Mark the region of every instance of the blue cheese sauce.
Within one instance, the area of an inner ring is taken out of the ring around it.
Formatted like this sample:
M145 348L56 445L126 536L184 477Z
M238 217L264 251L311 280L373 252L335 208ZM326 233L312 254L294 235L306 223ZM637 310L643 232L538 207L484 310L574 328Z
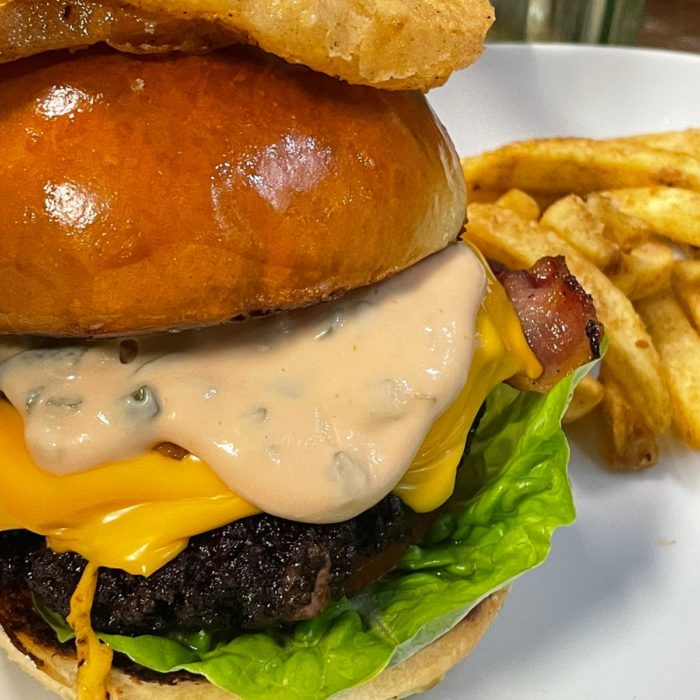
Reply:
M29 341L8 337L0 339L0 388L24 418L27 445L35 462L50 473L69 474L145 453L161 442L174 442L206 462L229 488L267 513L306 522L338 522L363 512L391 491L405 473L432 424L448 408L465 384L475 346L475 322L488 281L481 262L466 245L453 245L385 281L347 294L340 299L268 317L201 330L85 342L50 348L32 348Z

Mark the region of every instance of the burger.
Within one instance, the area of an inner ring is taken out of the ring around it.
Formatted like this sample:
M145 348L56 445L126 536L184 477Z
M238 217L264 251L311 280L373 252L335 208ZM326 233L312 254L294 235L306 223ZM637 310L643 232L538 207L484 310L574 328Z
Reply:
M559 424L575 382L598 352L601 330L590 299L558 258L544 259L525 272L490 266L464 239L465 188L454 147L420 92L353 85L252 48L237 46L199 55L132 56L99 46L85 51L44 53L8 63L0 68L0 241L0 529L0 623L9 656L63 697L301 698L402 696L429 687L474 646L498 610L509 582L545 558L553 529L574 519L565 468L569 452Z

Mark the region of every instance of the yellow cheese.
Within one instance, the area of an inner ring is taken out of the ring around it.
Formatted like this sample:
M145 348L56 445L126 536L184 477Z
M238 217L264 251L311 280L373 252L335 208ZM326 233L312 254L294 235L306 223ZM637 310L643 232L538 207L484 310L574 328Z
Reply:
M458 397L444 414L436 421L421 446L410 468L393 492L416 512L430 512L444 503L454 490L457 467L464 451L469 430L481 405L490 391L498 384L517 373L523 372L533 379L541 374L542 368L526 342L517 316L503 288L489 272L488 287L476 324L477 341L468 379Z
M107 698L106 680L111 667L112 651L95 635L90 619L99 566L123 569L132 574L149 575L175 557L186 545L189 537L259 512L258 508L233 493L208 466L191 454L179 462L156 452L82 472L59 476L37 468L26 448L21 417L8 401L0 401L0 529L23 528L46 536L54 551L77 551L89 562L71 599L71 609L67 621L75 633L78 662L77 697L81 700ZM434 423L407 472L393 491L416 512L428 512L442 505L454 491L456 472L470 428L483 401L494 386L519 371L536 378L542 369L527 345L517 317L500 284L490 274L486 293L476 323L476 345L468 380L451 407Z
M3 400L0 404L0 529L23 528L47 536L49 545L57 551L76 551L96 566L124 569L131 574L149 575L181 552L190 537L260 511L229 490L207 465L191 455L179 462L155 452L88 471L58 476L41 470L33 462L24 443L22 419L12 406ZM431 511L441 505L453 491L456 471L472 421L489 391L499 382L521 370L536 377L542 369L526 344L516 315L501 286L492 277L477 322L478 339L469 379L454 404L437 420L422 445L413 464L394 491L417 512Z
M112 650L98 639L91 625L91 609L96 589L98 568L90 562L85 569L71 599L71 608L67 621L75 633L76 643L76 652L78 660L77 695L78 700L96 700L107 697L106 680L112 665Z
M57 551L75 551L100 566L123 569L132 574L148 575L173 558L185 547L189 536L215 528L260 511L230 491L208 466L192 455L179 462L154 452L129 460L82 472L60 476L43 471L34 464L26 448L21 417L9 403L0 401L0 529L23 528L47 536L50 546Z

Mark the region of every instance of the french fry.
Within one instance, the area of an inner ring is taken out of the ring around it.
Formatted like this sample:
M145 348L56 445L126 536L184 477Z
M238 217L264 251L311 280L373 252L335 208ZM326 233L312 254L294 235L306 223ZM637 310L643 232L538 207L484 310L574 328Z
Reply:
M690 155L700 159L700 128L690 128L685 130L643 134L611 140L638 144L657 149L674 151Z
M674 266L672 276L672 282L673 288L688 317L691 319L697 331L700 332L700 260L679 260Z
M615 469L634 470L651 466L658 458L657 438L672 424L688 444L700 449L700 127L686 130L596 141L588 139L544 139L515 143L461 162L470 199L466 238L477 243L486 256L512 267L529 267L541 256L564 254L571 271L592 296L609 341L608 352L601 365L599 380L586 376L575 392L564 422L575 420L601 404L609 429L608 457ZM543 213L537 220L537 206Z
M562 422L568 424L576 421L588 414L602 401L604 392L603 386L599 381L589 374L583 377L575 388L571 401Z
M618 246L603 236L605 225L587 206L585 201L577 195L572 194L558 200L545 210L539 222L552 229L562 238L572 245L582 255L604 271L613 266L618 260L620 253Z
M669 287L674 260L673 253L668 245L655 241L646 241L630 251L621 255L619 263L614 272L609 273L610 280L631 300L635 301L655 295L665 290Z
M527 220L537 221L540 217L540 208L537 202L529 195L521 190L516 189L512 189L497 199L496 205L512 210Z
M670 292L663 295L641 302L639 306L639 311L660 354L672 399L674 426L684 441L693 448L700 449L700 335L691 325L682 309Z
M590 193L586 199L586 205L593 214L604 223L604 233L607 238L616 243L623 252L628 252L636 246L647 240L655 232L648 224L637 218L621 212L615 200L608 196L600 193Z
M697 247L685 244L679 244L678 248L682 253L682 257L693 260L700 260L700 247Z
M496 150L462 160L462 167L468 186L504 192L514 188L523 190L562 195L573 193L584 195L594 191L661 185L680 187L700 192L700 160L684 153L660 150L641 144L625 141L599 141L571 138L567 139L544 139L512 143Z
M695 246L700 246L700 193L678 188L658 186L654 187L624 189L602 193L605 197L610 198L617 206L622 213L644 221L656 232L680 243L685 243Z
M600 376L603 387L602 409L607 419L606 423L609 436L606 446L606 456L611 468L622 471L635 471L653 466L658 461L658 445L655 432L651 430L641 415L637 412L626 391L607 368L602 366Z
M504 194L503 190L490 189L482 187L477 184L472 185L467 182L467 198L469 202L488 203L494 203L498 198Z
M628 299L603 273L551 230L534 222L523 219L513 212L493 205L483 204L471 204L468 209L467 239L475 242L485 255L511 267L524 267L532 265L541 256L564 254L572 273L592 296L600 319L604 324L609 343L606 359L639 413L653 432L660 433L670 425L670 399L661 369L659 357L641 320Z
M512 211L490 204L470 203L468 207L468 218L465 238L475 242L486 258L495 260L513 268L523 268L531 266L536 260L545 255L570 253L576 254L575 250L552 231L535 222L524 219Z

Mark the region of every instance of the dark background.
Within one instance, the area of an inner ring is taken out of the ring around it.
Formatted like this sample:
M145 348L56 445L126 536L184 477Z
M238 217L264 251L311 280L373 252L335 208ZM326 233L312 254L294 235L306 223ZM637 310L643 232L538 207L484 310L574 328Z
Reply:
M700 0L647 0L644 20L638 36L638 45L643 46L695 52L700 53Z

